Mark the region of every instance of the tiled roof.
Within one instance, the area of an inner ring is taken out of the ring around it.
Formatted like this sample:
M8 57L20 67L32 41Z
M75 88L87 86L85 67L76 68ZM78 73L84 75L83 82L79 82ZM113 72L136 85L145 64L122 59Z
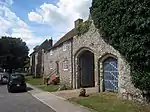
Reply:
M77 32L75 28L73 29L66 34L61 38L53 45L52 49L60 45L64 42L71 39L78 34L77 33Z
M44 49L46 51L52 47L48 40L47 39L43 42L42 43L41 45L37 45L34 49L34 50L30 55L30 56L37 52L41 49Z

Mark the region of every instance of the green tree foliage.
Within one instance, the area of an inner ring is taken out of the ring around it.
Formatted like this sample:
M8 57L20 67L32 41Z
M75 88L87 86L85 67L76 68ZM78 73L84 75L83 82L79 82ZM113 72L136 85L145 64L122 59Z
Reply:
M93 0L92 5L90 9L91 15L95 25L103 36L103 39L121 53L131 66L132 76L133 82L137 88L141 89L142 90L150 91L150 0Z
M23 68L26 63L26 59L28 58L28 51L29 51L28 47L27 47L25 42L24 42L19 38L6 37L2 37L1 39L0 37L0 53L1 67L6 69L10 69L10 70L12 69Z

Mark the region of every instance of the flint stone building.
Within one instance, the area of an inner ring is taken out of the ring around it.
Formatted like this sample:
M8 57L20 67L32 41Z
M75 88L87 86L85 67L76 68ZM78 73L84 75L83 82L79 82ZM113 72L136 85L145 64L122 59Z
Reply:
M60 76L60 83L65 84L75 89L85 87L93 87L99 91L101 92L106 91L118 92L120 96L124 97L126 99L134 99L141 100L142 98L141 91L140 91L134 87L131 81L130 71L130 67L129 65L120 53L111 46L106 43L102 38L100 33L99 33L98 29L96 29L93 23L91 25L89 31L84 34L80 36L77 35L77 25L82 24L83 20L79 19L75 21L75 27L54 44L48 51L44 53L44 77L49 77L53 75L57 75Z
M53 42L52 39L47 40L47 38L40 46L36 46L34 49L34 50L30 55L30 74L34 75L32 76L35 77L42 77L44 72L44 52L45 52L52 47Z

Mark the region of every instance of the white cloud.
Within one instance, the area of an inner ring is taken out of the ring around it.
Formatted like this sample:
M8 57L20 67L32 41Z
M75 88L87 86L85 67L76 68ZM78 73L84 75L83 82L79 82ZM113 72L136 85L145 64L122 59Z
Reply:
M12 5L13 4L13 0L0 0L0 4L2 4L6 6Z
M14 12L12 12L8 6L9 6L14 2L11 0L3 0L3 4L1 4L1 2L0 1L1 6L0 4L0 13L1 11L0 16L0 37L2 36L6 36L19 37L24 41L26 42L30 49L30 54L32 50L32 47L30 46L33 46L37 44L38 44L46 38L38 38L34 36L32 31L30 29L29 25L22 20L18 17L16 15ZM5 3L8 5L3 5Z
M79 18L87 19L87 18L89 14L89 8L91 5L92 0L59 0L59 1L56 5L50 4L45 3L42 5L37 9L33 12L33 11L28 14L28 17L30 21L32 21L44 24L49 24L55 27L56 29L66 31L70 30L72 27L73 29L74 21ZM42 17L42 21L41 19Z
M28 15L30 21L33 21L42 22L42 16L37 13L33 12L30 12Z
M53 28L54 30L52 34L53 38L55 41L57 40L69 30L74 27L74 21L79 18L81 18L85 19L88 17L89 13L89 9L92 0L59 0L59 1L56 5L44 3L38 8L33 11L28 13L28 17L30 21L32 21L43 24L47 24L50 25L50 29ZM5 35L7 36L20 37L25 41L30 48L30 54L32 50L32 47L38 44L40 44L48 37L35 37L34 32L35 34L35 32L31 30L29 25L19 18L15 13L10 10L9 5L10 7L13 3L13 1L11 0L0 0L0 36L4 36ZM3 5L1 3L2 1L7 4Z

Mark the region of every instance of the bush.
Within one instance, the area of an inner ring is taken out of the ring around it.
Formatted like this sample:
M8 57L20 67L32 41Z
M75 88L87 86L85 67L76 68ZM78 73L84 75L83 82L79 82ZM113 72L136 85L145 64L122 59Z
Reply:
M87 32L88 32L89 28L90 28L91 22L92 21L88 20L78 26L77 28L77 32L78 36L80 36Z
M150 0L93 0L92 5L91 9L90 7L91 16L93 20L95 25L99 30L102 35L102 37L105 41L106 42L113 46L114 48L120 52L129 63L131 67L132 76L133 82L135 86L143 91L145 90L148 91L150 90L150 43L150 12L150 7L149 9L150 4Z
M51 83L52 84L57 85L59 82L59 76L52 76Z

